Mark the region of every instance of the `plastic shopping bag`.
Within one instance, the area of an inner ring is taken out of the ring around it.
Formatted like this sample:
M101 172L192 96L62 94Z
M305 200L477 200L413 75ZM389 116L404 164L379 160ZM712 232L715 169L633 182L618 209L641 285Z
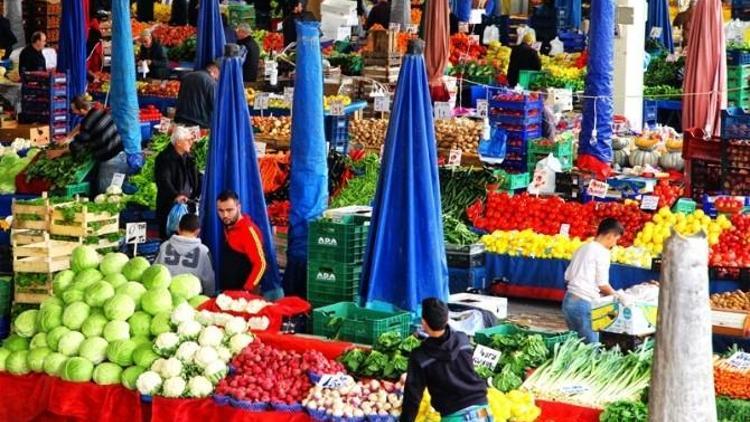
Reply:
M494 25L489 25L484 29L483 36L483 44L488 45L494 41L499 41L499 36L500 36L498 27Z
M170 236L177 232L181 218L188 213L188 208L186 204L182 203L176 203L171 209L167 219L167 235Z
M557 37L555 37L550 43L550 49L549 56L554 56L559 55L564 53L564 46L561 40Z
M561 163L551 152L548 156L537 163L535 169L532 182L528 185L528 192L535 195L542 194L551 194L555 192L556 174L562 171Z

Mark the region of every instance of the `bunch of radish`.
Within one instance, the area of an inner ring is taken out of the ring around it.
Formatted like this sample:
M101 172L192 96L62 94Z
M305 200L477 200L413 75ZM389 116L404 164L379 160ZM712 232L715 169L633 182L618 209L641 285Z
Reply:
M256 403L272 403L289 405L298 404L308 393L312 385L309 378L309 373L318 374L332 374L344 372L344 368L339 363L327 359L319 351L307 351L301 354L293 351L280 350L270 346L257 343L253 343L234 358L231 364L234 370L232 374L219 382L216 389L217 394L228 396L240 400Z
M403 390L406 376L405 373L397 383L375 380L355 382L353 378L348 377L335 388L326 388L319 385L314 386L307 397L301 404L317 419L357 419L369 416L389 417L397 419L401 413L403 397Z

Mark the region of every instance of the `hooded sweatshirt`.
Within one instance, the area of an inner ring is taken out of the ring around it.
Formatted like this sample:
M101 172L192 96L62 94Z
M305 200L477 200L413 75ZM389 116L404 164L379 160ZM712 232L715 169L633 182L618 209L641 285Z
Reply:
M410 357L404 394L403 405L400 422L411 422L415 420L425 388L430 392L432 406L444 417L473 406L487 405L487 384L474 371L472 355L473 350L465 333L453 331L448 327L444 335L438 338L429 338L423 341L422 345L413 351Z
M202 294L209 296L213 296L215 292L215 278L210 256L209 249L202 243L200 238L194 238L177 235L173 235L169 240L160 246L160 250L155 263L165 265L169 270L172 277L183 274L193 274L201 280L202 290Z

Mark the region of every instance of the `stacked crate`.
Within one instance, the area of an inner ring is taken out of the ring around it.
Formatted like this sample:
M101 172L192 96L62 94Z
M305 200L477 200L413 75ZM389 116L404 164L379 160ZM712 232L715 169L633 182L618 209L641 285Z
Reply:
M473 244L471 245L446 245L446 255L449 274L449 289L451 294L464 292L470 289L484 289L486 285L485 254L485 249L483 244Z
M308 301L316 308L341 302L358 302L363 259L369 227L369 217L354 215L343 215L334 219L324 218L310 223L308 237L308 258L307 291Z
M402 62L402 55L398 50L398 32L389 30L375 31L370 31L366 50L363 54L364 61L363 76L370 79L386 84L396 84Z
M746 113L739 109L735 108L723 111L721 126L722 131L721 140L722 193L734 196L750 196L750 113Z
M750 110L750 64L743 64L745 65L728 66L727 71L728 105L731 107L739 107L746 111Z
M562 171L567 171L572 170L574 158L574 136L572 132L565 132L552 141L541 139L532 140L528 146L528 168L530 172L534 171L538 162L546 157L551 153L560 161Z
M535 94L504 91L499 93L490 100L490 122L493 126L503 129L507 135L505 160L503 162L503 168L512 172L528 172L528 146L529 142L542 136L543 103L541 97Z
M27 38L29 38L33 32L40 31L44 32L47 37L47 46L54 48L58 47L61 22L61 1L39 0L27 0L22 2L24 6L24 13L25 27L27 31Z
M25 72L23 77L21 105L22 111L18 118L21 123L41 123L50 125L50 140L64 139L67 134L68 114L69 101L67 87L67 77L64 73L44 72Z

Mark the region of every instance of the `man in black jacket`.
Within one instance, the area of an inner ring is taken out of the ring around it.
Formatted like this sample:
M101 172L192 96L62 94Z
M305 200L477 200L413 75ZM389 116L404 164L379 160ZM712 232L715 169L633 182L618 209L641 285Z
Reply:
M47 70L46 60L42 52L46 45L46 34L40 31L32 33L31 39L31 43L22 50L19 57L19 71L22 77L24 72L45 71Z
M252 32L248 24L243 23L238 26L236 30L237 38L237 44L246 48L247 53L243 67L243 78L245 84L257 82L260 53L260 49L257 43L253 37Z
M473 349L464 333L452 331L448 325L449 311L446 304L436 298L427 298L422 303L422 327L429 336L410 356L404 393L400 422L412 422L416 419L425 387L430 392L432 407L440 413L442 420L471 421L491 421L488 409L487 392L487 384L474 372L473 361Z
M375 24L379 25L385 29L389 29L390 17L391 6L388 0L379 0L372 8L368 16L365 24L364 29L369 31Z
M219 76L219 66L215 63L209 63L204 70L200 70L188 73L182 78L176 104L175 122L179 124L190 125L197 125L203 128L210 128L214 105L217 83Z
M201 191L201 178L194 158L190 153L195 140L191 131L184 127L178 125L172 133L171 142L156 158L154 168L155 181L157 186L156 215L161 239L165 241L169 238L166 227L169 214L173 206L178 203L184 203L199 198Z
M13 49L13 47L17 41L16 37L12 31L10 21L4 16L0 15L0 49L6 50L1 59L6 60L10 55Z
M146 30L141 33L140 40L141 44L137 58L138 62L138 74L141 75L140 68L143 61L148 67L149 71L146 76L153 79L166 79L169 75L167 54L165 49L158 41L153 38L151 31Z

